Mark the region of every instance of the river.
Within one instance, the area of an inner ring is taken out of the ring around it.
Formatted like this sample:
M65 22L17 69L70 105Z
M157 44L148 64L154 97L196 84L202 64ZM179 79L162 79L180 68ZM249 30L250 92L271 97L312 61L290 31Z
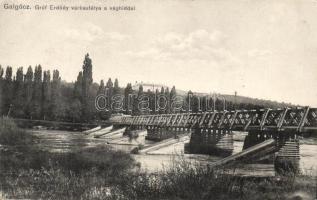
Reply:
M92 147L100 145L109 145L114 149L129 152L136 147L135 143L131 142L131 145L126 144L107 144L105 140L91 137L79 132L75 132L51 130L31 130L32 134L36 135L39 139L38 144L41 149L47 150L53 152L66 152L85 147ZM195 162L213 162L222 158L219 157L196 154L184 154L184 144L186 142L180 142L172 146L162 148L145 155L133 154L134 159L141 163L141 168L151 171L157 171L169 166L174 158L183 158ZM317 138L305 138L300 140L300 167L304 173L313 174L315 175L317 170ZM240 136L245 136L245 133L234 132L234 136L239 135L239 139L234 141L234 147L233 154L242 151L243 141ZM152 142L146 140L145 145Z

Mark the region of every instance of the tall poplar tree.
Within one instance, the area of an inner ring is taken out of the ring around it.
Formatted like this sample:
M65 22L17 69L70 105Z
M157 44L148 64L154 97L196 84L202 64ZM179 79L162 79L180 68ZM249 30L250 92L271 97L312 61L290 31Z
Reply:
M147 94L149 98L149 105L150 111L149 109L149 114L154 114L155 112L155 93L149 89L148 88Z
M138 107L142 105L140 104L139 103L143 100L141 99L140 99L143 94L143 88L142 83L140 86L139 84L138 94L137 92L137 96L138 97L134 98L133 105L133 113L136 115L143 114L142 109L141 107Z
M80 71L77 77L77 79L74 84L74 94L73 92L74 99L76 99L80 101L81 103L83 95L82 91L83 85L83 75L82 71Z
M24 80L23 67L20 67L17 69L16 76L14 83L14 91L13 102L12 115L15 117L21 118L25 117L23 107L24 109L24 102L25 104L24 95Z
M83 71L82 90L82 101L83 111L82 109L83 114L82 116L84 121L87 121L91 119L92 110L91 109L93 108L91 104L92 104L90 93L91 86L93 82L92 75L92 61L89 57L89 54L87 53L84 60L83 65Z
M130 110L132 109L132 105L133 101L132 98L129 97L129 95L133 93L133 91L131 83L128 83L124 91L124 101L125 99L124 107L126 111L127 114L132 114Z
M24 97L25 101L24 106L24 112L27 118L31 118L31 109L32 111L31 104L32 100L33 86L33 70L31 66L29 66L25 75L24 80Z
M3 77L4 71L1 65L0 66L0 115L1 117L4 113L3 112Z
M167 114L171 112L170 108L171 102L169 88L168 87L166 88L164 94L165 92L165 97L167 101L166 104L165 114L166 112Z
M105 94L105 87L103 79L102 81L101 79L100 83L97 94L99 95L100 94Z
M72 121L73 122L80 122L82 119L82 109L83 111L82 104L82 99L83 95L82 91L83 87L83 73L81 70L78 74L77 79L74 84L73 95L73 97L70 103L68 112L69 117Z
M48 71L44 71L43 76L42 93L42 117L44 120L49 119L50 115L51 96L51 77L49 69Z
M161 114L165 113L166 106L165 108L164 106L166 105L167 107L167 102L165 101L166 99L164 97L164 93L165 95L164 91L164 87L162 85L160 93L161 98L159 98L159 103L158 101L159 105L159 109L160 107L159 113Z
M109 102L111 103L111 101L113 94L114 89L112 80L110 79L112 78L109 78L106 84L106 87L108 91L108 95L110 100Z
M3 87L3 93L5 94L3 99L4 103L3 112L4 110L4 115L8 115L12 104L13 102L13 89L12 72L12 67L8 66L7 66L5 74L4 82Z
M35 67L34 74L33 88L32 103L32 118L36 119L40 119L41 118L42 108L42 69L41 65L39 65Z
M113 94L114 95L116 95L120 93L119 83L117 78L116 78L114 83Z
M54 70L53 73L53 78L51 88L51 115L53 116L51 116L53 120L62 120L63 115L64 117L63 109L64 109L62 104L61 101L61 79L59 75L59 71L58 70Z
M176 91L175 86L173 86L170 92L170 112L173 113L175 112L175 108L171 106L173 101L177 101L176 100L175 98L177 94Z

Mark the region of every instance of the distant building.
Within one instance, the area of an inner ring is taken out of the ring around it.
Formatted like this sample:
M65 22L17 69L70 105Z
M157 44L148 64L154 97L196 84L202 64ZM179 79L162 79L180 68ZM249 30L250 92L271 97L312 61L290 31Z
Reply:
M168 87L167 86L162 84L147 83L139 82L141 83L136 82L132 87L133 90L138 90L141 84L143 87L143 91L147 91L149 90L153 92L157 91L155 90L158 89L160 91L163 86L164 90Z

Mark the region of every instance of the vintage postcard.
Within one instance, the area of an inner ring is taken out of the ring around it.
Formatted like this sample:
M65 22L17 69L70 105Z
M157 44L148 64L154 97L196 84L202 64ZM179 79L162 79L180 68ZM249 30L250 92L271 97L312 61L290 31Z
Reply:
M56 200L101 199L136 200L161 199L252 200L257 199L316 200L317 194L317 0L67 0L0 0L0 199L52 199Z

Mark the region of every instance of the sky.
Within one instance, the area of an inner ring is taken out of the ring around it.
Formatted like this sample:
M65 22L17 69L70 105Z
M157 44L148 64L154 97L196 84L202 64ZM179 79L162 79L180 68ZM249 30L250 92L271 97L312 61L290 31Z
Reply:
M290 103L317 107L317 0L311 0L222 0L76 0L13 0L0 0L0 63L3 67L10 66L15 68L23 66L25 72L27 67L39 64L46 70L59 69L62 79L69 81L75 81L78 73L82 68L84 56L89 53L93 66L93 81L99 83L101 79L118 78L120 86L136 82L159 83L185 90L191 90L197 92L233 94L236 90L239 95ZM27 11L4 10L4 4L17 4L21 3L33 5L74 5L117 6L122 5L135 6L136 11L38 11L34 9Z

